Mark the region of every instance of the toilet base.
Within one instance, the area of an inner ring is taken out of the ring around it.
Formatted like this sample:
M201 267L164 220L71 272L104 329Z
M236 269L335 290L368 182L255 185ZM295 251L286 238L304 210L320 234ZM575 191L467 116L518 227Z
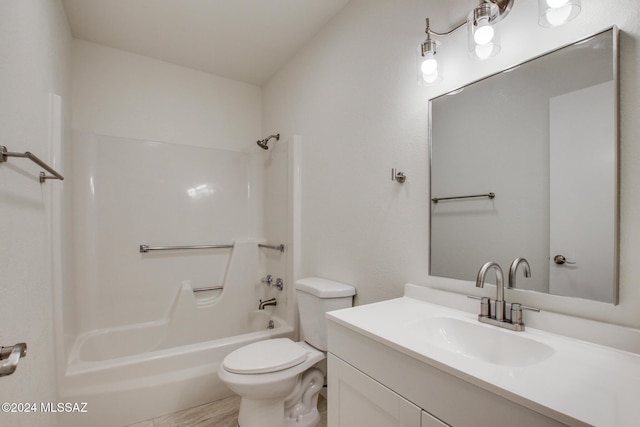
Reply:
M314 427L320 422L320 415L317 408L313 408L309 413L298 415L297 418L287 418L283 420L284 404L284 400L280 399L258 400L242 399L240 411L237 424L238 427Z
M309 413L300 415L296 418L285 418L283 426L286 427L314 427L319 423L320 419L320 415L317 408L313 408Z
M238 420L238 427L283 427L284 403L284 398L268 399L251 399L243 397L241 401L240 410Z

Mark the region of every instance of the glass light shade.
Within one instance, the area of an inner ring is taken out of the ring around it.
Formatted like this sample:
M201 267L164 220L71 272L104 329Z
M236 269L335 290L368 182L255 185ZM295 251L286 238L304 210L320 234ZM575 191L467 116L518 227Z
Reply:
M499 33L497 25L491 22L490 18L487 16L476 17L473 10L469 15L468 34L468 53L470 58L476 60L485 60L498 54L501 48L499 38Z
M546 27L554 27L562 25L576 17L581 12L581 0L538 0L539 14L539 25Z
M417 61L417 76L419 85L431 85L440 82L443 78L441 66L436 57L435 49L431 50L428 50L422 55L423 50L422 45L418 46L416 57ZM433 47L435 48L435 42L431 42L434 43Z

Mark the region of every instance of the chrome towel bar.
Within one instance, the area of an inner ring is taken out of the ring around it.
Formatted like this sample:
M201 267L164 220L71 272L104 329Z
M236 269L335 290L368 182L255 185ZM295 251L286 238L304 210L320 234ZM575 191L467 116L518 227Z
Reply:
M277 250L281 252L284 252L285 248L285 246L284 244L276 245L278 246L272 245L262 244L258 244L258 247L272 249Z
M8 151L6 146L0 146L0 163L6 162L8 157L28 158L29 159L51 174L52 175L47 175L42 171L39 176L39 180L42 184L48 179L55 179L64 180L64 177L32 153L28 152L23 153L11 152Z
M233 244L227 245L204 245L182 246L165 246L151 247L147 245L143 244L139 246L140 253L146 253L152 251L177 250L205 249L227 249L235 247Z
M450 197L437 198L432 198L433 203L438 203L439 201L446 200L462 199L473 198L477 198L486 197L490 199L494 199L495 197L495 193L491 192L492 193L473 195L464 196Z

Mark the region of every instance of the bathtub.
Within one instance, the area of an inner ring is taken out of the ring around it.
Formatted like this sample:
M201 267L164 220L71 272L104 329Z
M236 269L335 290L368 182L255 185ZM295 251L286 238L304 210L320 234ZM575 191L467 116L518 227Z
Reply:
M235 240L230 254L222 289L195 293L189 279L175 284L175 293L161 316L153 318L150 312L145 312L145 305L139 303L142 321L118 324L118 318L102 327L86 330L69 339L69 346L58 372L59 402L87 403L85 413L59 413L60 425L72 427L120 427L217 400L233 394L218 378L217 371L225 356L244 345L262 340L283 337L294 338L293 326L274 314L286 312L286 296L273 288L266 289L260 282L258 248L256 239ZM277 296L281 302L278 307L268 307L264 310L257 310L259 300ZM271 320L273 328L268 329Z
M86 413L59 414L61 425L68 426L116 427L130 424L217 400L234 394L218 379L217 371L224 357L231 352L252 342L279 337L293 337L293 328L281 319L270 315L269 309L249 312L248 331L242 334L193 344L143 351L144 347L153 345L155 337L167 326L160 322L132 327L109 336L108 332L100 331L77 341L62 381L60 397L62 402L86 402ZM122 343L136 343L136 336L141 340L128 349ZM113 351L105 353L97 350L111 347ZM268 329L271 320L273 329Z

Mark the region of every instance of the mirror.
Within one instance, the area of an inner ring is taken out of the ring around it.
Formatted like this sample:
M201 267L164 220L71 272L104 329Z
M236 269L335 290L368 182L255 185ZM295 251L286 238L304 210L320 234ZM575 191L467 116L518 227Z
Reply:
M431 100L430 105L431 208L430 223L430 275L474 281L481 266L488 261L499 262L507 279L509 266L516 257L525 257L531 266L532 278L525 278L519 270L515 288L617 304L618 232L617 29L613 28L559 49Z

